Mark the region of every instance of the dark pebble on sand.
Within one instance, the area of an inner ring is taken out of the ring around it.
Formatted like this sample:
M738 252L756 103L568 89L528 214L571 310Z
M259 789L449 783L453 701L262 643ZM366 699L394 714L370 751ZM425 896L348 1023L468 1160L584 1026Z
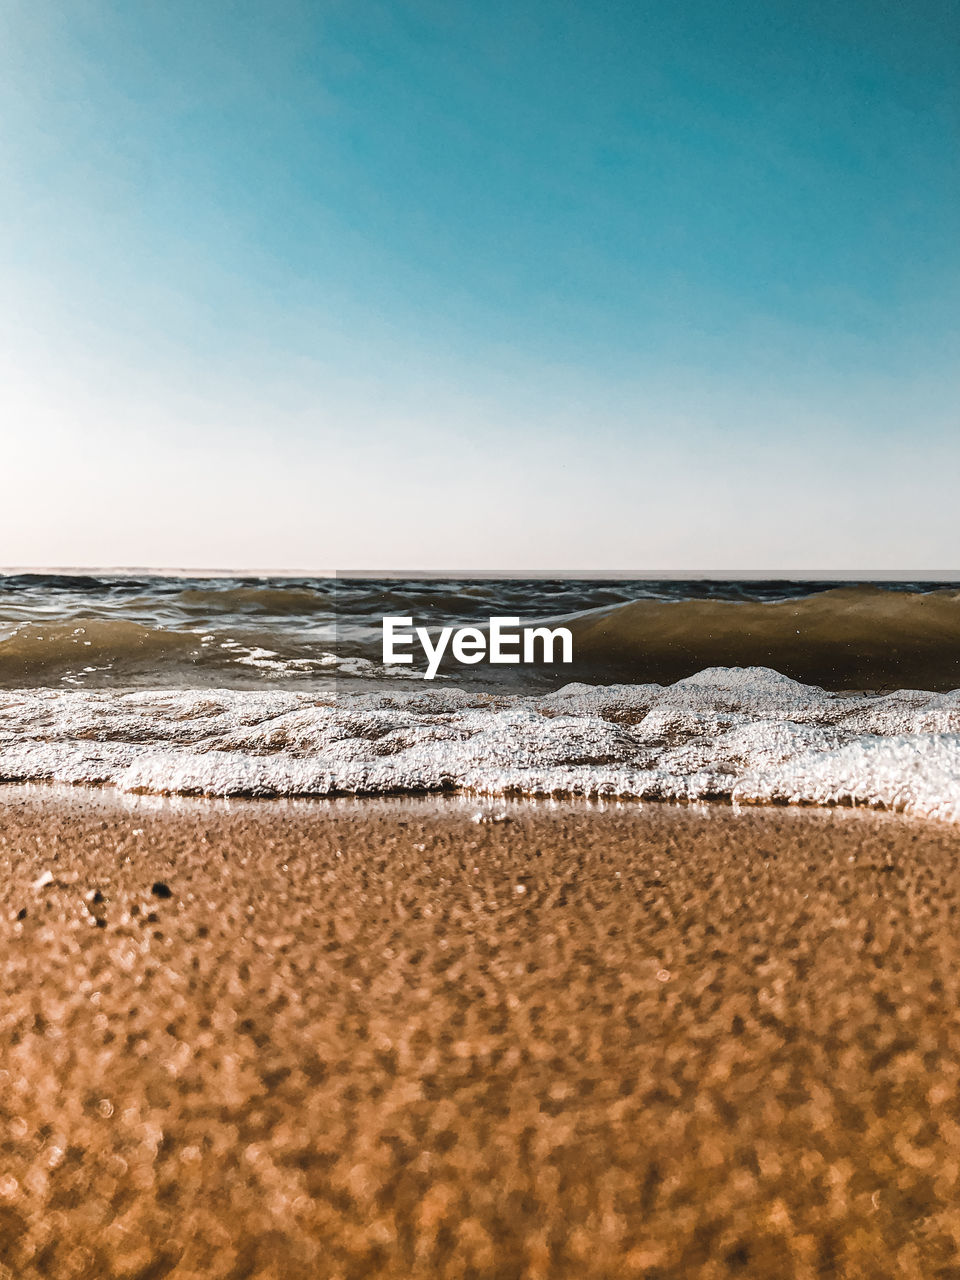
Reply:
M164 899L168 899L172 897L172 891L166 883L157 881L153 885L151 891L154 896Z

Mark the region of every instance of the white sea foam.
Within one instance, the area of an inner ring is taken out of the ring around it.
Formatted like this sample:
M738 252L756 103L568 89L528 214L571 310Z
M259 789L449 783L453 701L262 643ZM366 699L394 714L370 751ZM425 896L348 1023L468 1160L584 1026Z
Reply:
M52 780L82 784L111 784L128 791L221 795L322 795L461 790L490 795L573 795L683 800L728 799L742 803L857 804L960 822L960 693L896 692L881 696L843 695L796 682L765 668L713 668L672 685L569 686L545 696L492 696L452 688L322 696L284 691L139 691L42 689L0 693L0 778L6 781Z

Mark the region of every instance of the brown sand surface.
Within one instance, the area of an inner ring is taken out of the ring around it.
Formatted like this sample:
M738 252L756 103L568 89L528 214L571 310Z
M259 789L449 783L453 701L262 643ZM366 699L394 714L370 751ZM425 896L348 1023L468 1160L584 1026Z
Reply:
M176 803L9 787L0 794L0 1276L31 1279L471 1277L480 1280L646 1277L960 1277L960 831L872 814L444 802ZM474 822L478 808L509 820Z

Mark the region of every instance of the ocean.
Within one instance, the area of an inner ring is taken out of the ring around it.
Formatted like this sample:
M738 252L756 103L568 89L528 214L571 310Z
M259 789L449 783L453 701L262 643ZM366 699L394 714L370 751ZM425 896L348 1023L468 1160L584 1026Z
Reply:
M0 576L0 780L114 785L126 791L231 796L318 796L456 792L484 798L575 795L605 800L868 805L954 821L960 814L960 583L930 582L324 578L22 573ZM572 665L443 665L429 684L419 668L382 665L380 624L384 615L408 616L424 627L484 625L493 616L519 617L522 624L563 623L575 637Z

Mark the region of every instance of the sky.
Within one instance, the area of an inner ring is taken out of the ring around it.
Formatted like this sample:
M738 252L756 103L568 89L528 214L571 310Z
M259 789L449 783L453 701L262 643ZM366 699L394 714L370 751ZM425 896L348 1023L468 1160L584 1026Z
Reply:
M711 0L343 0L166 0L161 6L82 0L6 0L0 29L0 565L314 570L960 571L960 0L740 0L734 7Z

